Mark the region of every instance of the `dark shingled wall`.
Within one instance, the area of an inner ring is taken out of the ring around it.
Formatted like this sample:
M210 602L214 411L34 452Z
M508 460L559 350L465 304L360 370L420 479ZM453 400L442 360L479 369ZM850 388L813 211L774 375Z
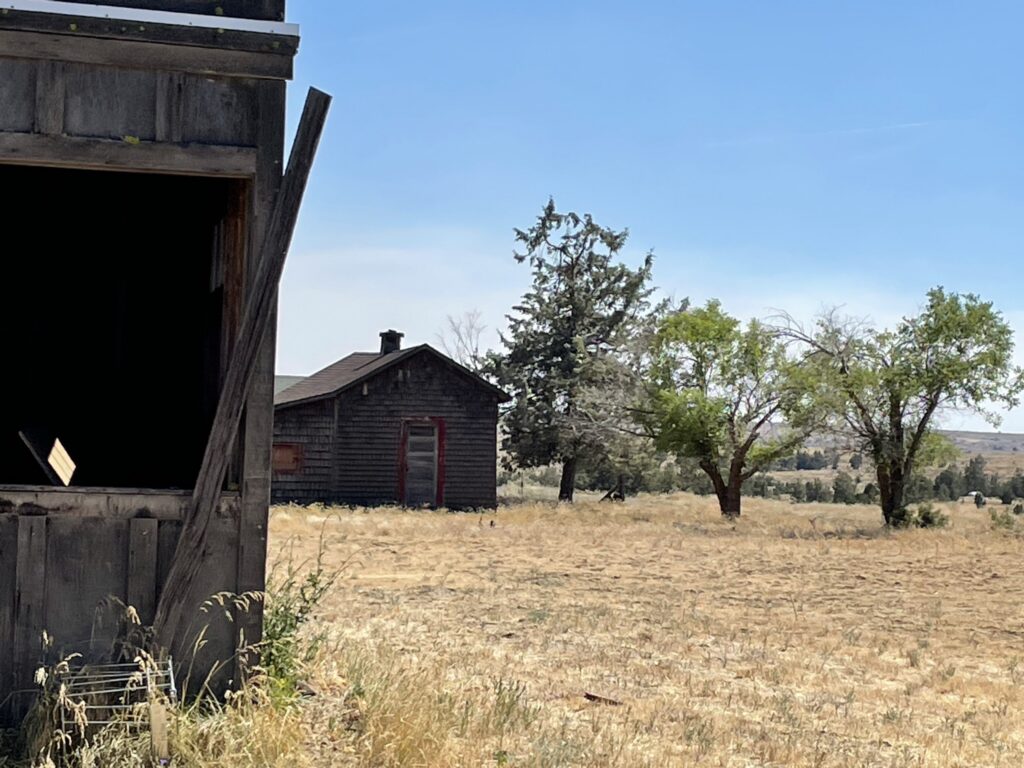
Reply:
M304 504L327 500L332 484L332 448L334 404L334 399L324 399L295 407L276 410L274 422L274 443L293 443L303 446L303 464L301 473L274 473L272 483L272 496L275 502L296 502Z
M455 371L427 352L383 371L366 381L366 395L360 383L331 399L276 409L274 443L302 443L305 459L302 474L274 474L272 495L275 502L299 501L305 503L316 501L364 505L391 504L397 502L402 423L404 419L443 418L446 426L445 505L452 508L496 507L497 395ZM328 482L323 468L324 440L330 441L335 399L338 403L332 476Z

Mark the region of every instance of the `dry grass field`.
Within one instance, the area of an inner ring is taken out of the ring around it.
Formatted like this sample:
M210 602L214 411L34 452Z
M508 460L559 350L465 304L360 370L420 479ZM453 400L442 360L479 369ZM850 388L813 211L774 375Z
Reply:
M308 675L317 694L300 705L304 747L281 765L444 766L1024 766L1024 605L1024 539L1016 528L994 530L987 512L951 506L952 526L946 530L885 533L876 508L750 501L737 524L722 520L711 500L680 495L633 499L624 504L518 505L485 516L426 512L278 508L272 516L271 565L310 559L323 536L328 567L344 569L316 627L331 636ZM586 692L617 703L589 701Z

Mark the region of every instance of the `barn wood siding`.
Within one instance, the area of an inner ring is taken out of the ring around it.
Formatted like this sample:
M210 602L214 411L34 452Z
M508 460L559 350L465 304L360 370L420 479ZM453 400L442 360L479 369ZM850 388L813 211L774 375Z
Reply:
M0 131L44 134L90 139L157 141L192 144L252 147L258 144L260 81L252 78L219 77L76 63L21 59L0 59ZM121 149L130 154L133 147L125 142Z
M338 395L337 443L333 502L373 505L397 502L402 419L434 417L444 419L446 427L445 505L452 508L496 507L496 450L497 404L495 395L472 382L430 354L420 354L378 374L366 382L366 396L360 385Z
M182 523L175 519L188 496L133 493L89 494L97 509L106 507L117 512L106 516L87 509L52 501L62 492L26 493L5 491L0 513L0 682L1 702L11 690L35 690L34 673L40 664L51 664L70 654L78 653L87 662L107 659L124 615L122 604L139 608L142 620L151 612L169 567ZM195 611L195 634L205 630L206 643L195 668L208 669L230 658L235 645L234 626L222 618L223 610ZM227 497L211 526L210 546L220 559L233 562L237 546L239 506L237 497ZM234 569L209 568L202 576L198 592L208 597L223 591L235 591ZM32 698L19 695L0 708L0 726L18 722ZM42 631L50 637L52 645L43 651ZM66 495L69 502L84 494L69 491ZM192 660L178 660L187 669Z
M273 473L272 498L275 503L294 502L304 504L331 500L332 474L332 450L334 403L330 398L277 410L274 421L274 443L294 443L303 446L303 460L301 470L296 473Z
M70 29L64 16L11 11L0 22L0 163L244 178L234 241L240 244L232 268L238 284L252 268L251 251L260 238L282 173L285 88L297 39L242 32L153 24L103 30L106 20L84 19ZM40 634L44 628L56 641L50 653L108 651L113 623L94 624L107 598L140 602L143 613L150 612L169 571L189 494L117 489L20 489L0 489L0 703L15 689L34 688L32 676L41 657ZM255 373L236 477L241 490L211 524L208 563L195 590L200 600L216 593L263 589L269 488L269 451L274 344L270 333ZM240 631L248 644L259 640L259 602L229 624L223 610L191 611L194 634L206 630L202 654L193 667L193 682L201 682L215 663L235 659ZM107 0L110 5L281 20L285 0ZM20 717L30 700L20 696L0 710L0 725ZM212 684L216 690L236 669L227 663ZM243 299L237 292L231 308L241 317ZM190 659L175 659L181 669L192 667Z
M16 579L18 524L18 516L9 514L2 514L0 509L0 694L6 698L8 692L14 690L13 681L14 670L13 659L13 641L16 595L15 583ZM0 726L6 722L11 709L0 704Z

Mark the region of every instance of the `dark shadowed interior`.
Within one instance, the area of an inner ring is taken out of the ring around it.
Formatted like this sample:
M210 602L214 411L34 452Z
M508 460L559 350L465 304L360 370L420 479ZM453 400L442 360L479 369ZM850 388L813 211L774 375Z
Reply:
M0 251L0 276L5 320L2 327L3 367L0 412L0 484L47 484L47 478L19 437L19 432L58 437L77 466L71 485L99 487L190 488L198 471L219 388L224 308L222 226L239 183L201 178L21 167L0 165L0 195L6 232Z

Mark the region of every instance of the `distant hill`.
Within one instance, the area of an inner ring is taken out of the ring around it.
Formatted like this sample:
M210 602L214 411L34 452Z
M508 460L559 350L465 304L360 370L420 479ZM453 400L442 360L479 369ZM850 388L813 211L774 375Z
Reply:
M999 452L1024 452L1024 434L996 432L981 432L940 430L941 434L950 439L959 450L966 454L980 454Z
M1024 434L1016 433L944 430L938 430L939 433L949 439L960 452L966 455L998 453L1024 453ZM848 440L829 435L811 436L806 448L827 451L837 450L842 453L853 450L853 443Z
M1024 472L1024 434L1015 433L938 430L941 434L951 441L960 454L952 463L962 465L972 457L979 455L985 459L987 472L1003 477L1008 477L1019 471ZM804 450L819 450L829 455L836 452L841 456L839 470L850 472L849 460L853 452L852 442L832 436L814 436L808 442ZM817 477L828 484L837 472L829 467L816 470L799 470L771 471L772 476L782 480L788 480ZM939 472L939 467L930 467L923 470L928 474Z

